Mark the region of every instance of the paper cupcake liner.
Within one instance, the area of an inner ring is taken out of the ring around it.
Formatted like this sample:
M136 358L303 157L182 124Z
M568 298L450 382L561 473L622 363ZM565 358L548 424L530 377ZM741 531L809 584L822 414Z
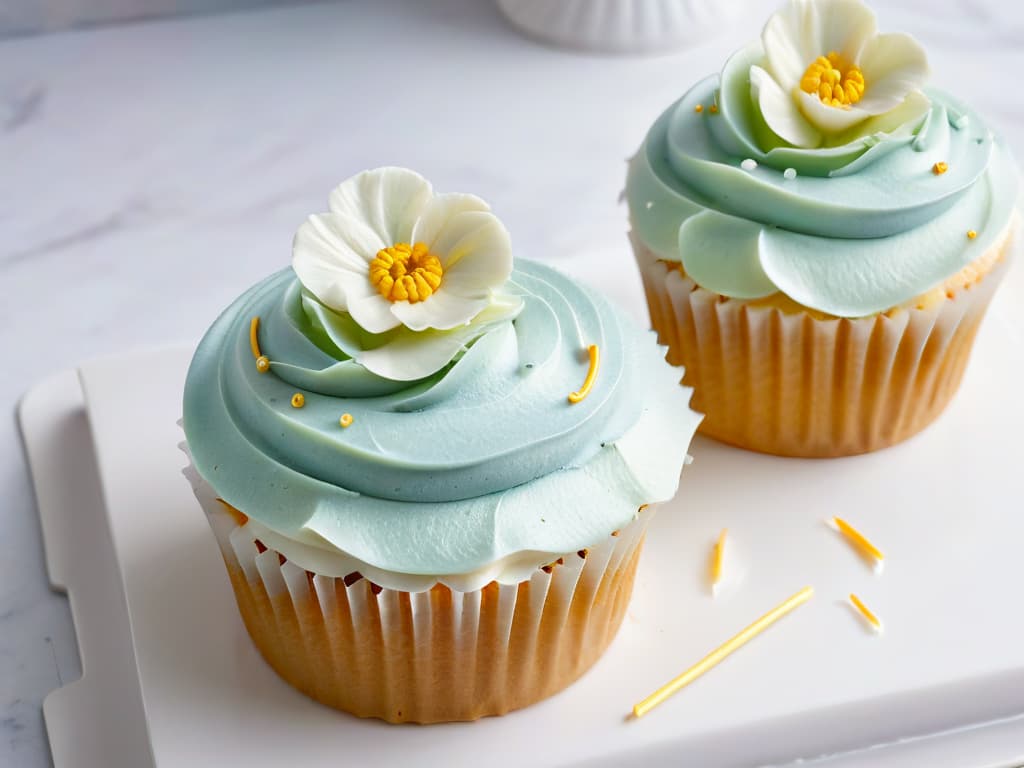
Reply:
M874 451L905 440L927 426L941 413L959 386L979 324L1009 264L1006 257L978 282L956 291L931 308L901 310L859 319L817 319L806 313L787 313L777 308L754 306L706 290L657 257L633 236L633 244L648 302L652 325L669 349L668 362L685 366L684 384L694 388L692 407L706 414L699 431L723 442L769 454L803 457L833 457Z
M643 511L631 524L585 551L568 553L521 583L504 585L493 582L476 591L461 592L440 584L420 593L380 588L356 572L343 578L326 577L307 570L257 541L242 515L225 505L206 512L221 550L245 626L262 655L284 680L319 702L361 716L400 722L427 723L475 719L527 706L568 686L595 662L614 638L628 604L644 535L652 511Z

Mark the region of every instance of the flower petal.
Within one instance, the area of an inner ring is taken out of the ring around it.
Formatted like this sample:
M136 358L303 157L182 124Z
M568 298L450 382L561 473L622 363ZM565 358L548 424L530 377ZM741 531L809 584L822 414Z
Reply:
M767 68L786 92L797 86L808 66L817 58L834 51L850 61L857 62L863 48L877 32L876 15L860 0L791 0L788 4L773 15L766 24L762 33L762 41L767 59Z
M819 44L822 48L817 55L826 55L831 52L837 52L848 62L859 63L864 49L877 34L877 19L875 13L860 0L829 0L829 2L811 3L817 5L816 21L819 31ZM813 59L809 59L805 66L810 64Z
M393 314L392 309L394 305L375 290L371 293L357 298L349 297L347 310L359 326L370 333L382 333L392 329L401 324L400 320Z
M824 134L828 135L840 133L867 119L871 115L857 106L853 106L848 108L836 107L824 104L817 94L810 94L797 90L795 94L803 114L813 126Z
M499 324L512 319L522 309L522 300L518 297L499 296L476 317L473 323L448 330L433 330L415 331L404 329L386 344L361 353L355 357L356 361L373 373L391 380L410 381L421 379L439 370L448 363L472 341Z
M471 194L451 193L447 193L434 196L423 209L413 229L412 241L425 243L432 249L439 234L449 221L453 217L460 213L470 211L481 211L486 212L490 210L489 206L481 199Z
M440 258L445 272L442 282L442 289L449 289L466 296L483 295L485 287L496 287L505 281L511 273L513 260L509 233L499 219L489 212L467 211L456 215L449 219L438 233L431 250ZM467 258L471 260L463 267L459 268L460 262Z
M768 126L773 132L785 141L797 147L813 148L819 146L822 138L820 133L801 113L794 101L764 69L755 65L750 67L751 96Z
M410 241L415 222L432 197L432 189L430 183L420 175L408 169L396 167L385 167L362 172L348 179L330 193L328 209L366 222L388 246Z
M420 331L428 329L446 330L466 325L489 304L488 298L466 298L446 289L443 283L440 289L425 300L415 303L405 301L393 303L391 311L405 326L414 331Z
M303 285L324 304L336 310L345 311L349 300L373 292L368 277L368 263L384 245L377 234L360 220L344 214L329 213L310 216L299 228L293 242L293 268Z
M919 90L929 76L929 67L925 50L912 36L900 33L879 35L868 43L861 55L860 65L866 84L864 96L856 106L872 115L881 114L901 104L909 92Z
M911 91L900 105L882 114L870 117L862 123L854 127L849 133L830 138L837 146L852 141L861 136L883 133L891 133L903 126L910 128L915 127L919 120L927 114L931 105L929 98L921 91Z
M761 38L767 60L767 68L782 86L783 90L788 91L798 84L809 63L822 53L812 6L803 0L792 0L771 16L763 29Z

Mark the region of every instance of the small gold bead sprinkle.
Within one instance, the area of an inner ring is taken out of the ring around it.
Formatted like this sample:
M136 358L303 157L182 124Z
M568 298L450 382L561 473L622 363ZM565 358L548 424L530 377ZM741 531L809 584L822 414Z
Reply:
M976 238L978 233L974 230L972 229L967 232L967 237L972 240Z
M295 393L291 399L291 403L292 407L297 408L302 408L305 404L305 399L303 393Z
M718 108L717 104L711 104L709 108L709 112L712 114L716 114L718 112Z
M349 413L345 413L339 418L339 423L342 428L348 428L353 422L353 416Z
M936 175L940 175L944 173L948 170L948 163L939 161L935 163L932 168L933 173Z
M702 104L697 104L694 109L694 110L697 114L702 112L704 108Z
M256 359L256 367L258 372L262 373L266 373L270 368L270 361L266 356L262 355Z

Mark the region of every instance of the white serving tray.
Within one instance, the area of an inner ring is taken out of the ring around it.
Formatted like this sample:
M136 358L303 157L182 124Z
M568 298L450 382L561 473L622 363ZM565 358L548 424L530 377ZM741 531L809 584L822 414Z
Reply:
M81 648L84 678L50 694L43 707L57 768L265 766L411 765L488 766L650 765L751 766L813 761L829 766L1006 766L1024 763L1024 475L1020 463L1024 416L1024 273L1018 264L998 295L983 328L961 391L938 423L902 446L867 456L833 460L792 460L751 454L698 438L676 502L662 506L652 525L634 596L621 632L604 658L571 689L526 710L469 724L396 726L353 718L317 705L282 683L257 655L239 619L216 544L181 471L180 396L190 348L148 350L82 365L79 383L68 371L32 389L21 405L20 417L39 502L51 581L69 591ZM645 718L627 722L630 706L806 583L816 587L816 598ZM878 577L822 522L829 515L842 514L872 536L887 554L886 572ZM730 527L731 572L744 574L713 599L704 581L709 548L721 527ZM886 634L872 637L843 601L854 590L886 620Z

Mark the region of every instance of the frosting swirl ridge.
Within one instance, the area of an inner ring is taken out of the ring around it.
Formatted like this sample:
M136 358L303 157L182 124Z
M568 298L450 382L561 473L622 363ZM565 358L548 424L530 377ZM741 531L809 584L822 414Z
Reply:
M901 105L815 147L791 145L772 132L751 93L753 75L766 55L759 41L731 56L720 74L701 81L657 119L630 167L626 191L634 231L659 257L678 262L704 288L734 298L755 299L780 291L807 307L836 316L856 317L887 310L920 295L960 271L1005 236L1016 201L1017 172L1007 150L976 112L937 89L911 93Z
M640 332L604 299L551 269L518 259L501 301L519 310L495 309L493 322L477 318L470 339L455 336L459 349L449 364L425 378L394 382L355 363L356 344L376 343L347 326L345 316L318 303L287 269L253 287L222 314L199 345L185 385L184 426L195 468L225 500L275 532L307 545L341 551L372 566L413 574L464 573L523 551L560 553L585 547L632 519L639 505L671 498L698 417L684 407L690 392L678 385L679 371L667 366L651 332ZM588 374L587 345L601 346L600 371L587 398L571 405L566 397ZM257 371L248 335L252 317L259 317L259 346L271 363L268 373ZM654 414L664 407L690 415L671 426ZM301 408L291 404L297 390L305 396ZM352 416L348 428L338 423L342 413Z

